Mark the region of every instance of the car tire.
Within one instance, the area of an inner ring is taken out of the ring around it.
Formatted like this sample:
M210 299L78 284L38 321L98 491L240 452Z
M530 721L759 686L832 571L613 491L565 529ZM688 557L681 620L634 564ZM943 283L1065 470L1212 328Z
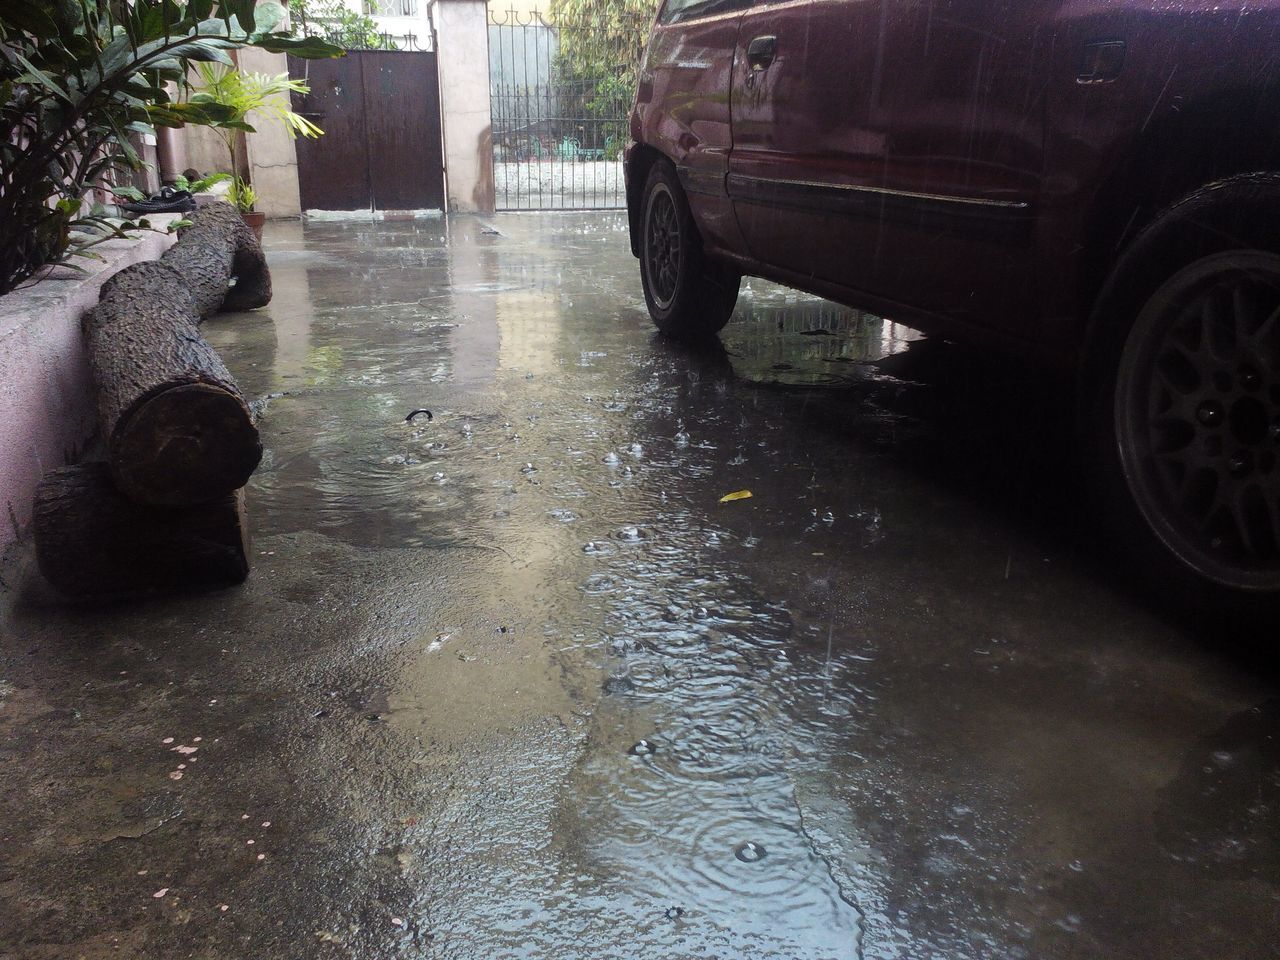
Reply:
M1260 617L1270 621L1280 609L1280 255L1259 248L1211 250L1200 245L1184 262L1175 261L1163 280L1137 300L1128 318L1114 317L1089 366L1082 406L1085 447L1107 534L1123 547L1133 572L1162 595L1196 611L1252 628Z
M667 161L659 161L653 167L647 179L641 203L640 261L643 290L650 315L657 328L665 335L690 340L713 337L725 326L732 315L739 291L740 277L725 266L708 261L703 254L701 239L674 169Z

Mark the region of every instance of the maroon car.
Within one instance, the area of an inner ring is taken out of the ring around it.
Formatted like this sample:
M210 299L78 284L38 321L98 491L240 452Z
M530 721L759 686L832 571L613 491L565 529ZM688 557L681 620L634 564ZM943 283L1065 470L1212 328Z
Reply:
M756 275L1072 374L1086 455L1119 542L1134 548L1140 567L1172 585L1208 585L1235 605L1272 607L1280 584L1280 0L665 0L642 63L626 164L631 237L652 319L665 334L712 335L730 319L742 274Z

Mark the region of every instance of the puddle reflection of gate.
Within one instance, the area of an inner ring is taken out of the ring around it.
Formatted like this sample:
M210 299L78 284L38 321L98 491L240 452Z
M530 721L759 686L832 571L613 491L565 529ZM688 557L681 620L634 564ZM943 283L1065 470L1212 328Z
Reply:
M527 16L511 9L504 14L490 13L489 38L491 115L496 205L499 210L586 209L618 208L626 205L621 158L630 104L630 90L623 90L616 77L584 77L575 75L560 59L558 32L535 11Z

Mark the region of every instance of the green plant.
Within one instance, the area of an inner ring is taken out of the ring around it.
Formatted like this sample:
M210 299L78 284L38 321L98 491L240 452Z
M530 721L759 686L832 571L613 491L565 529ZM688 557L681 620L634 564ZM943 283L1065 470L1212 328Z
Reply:
M242 132L257 132L249 121L250 115L258 115L281 125L292 136L316 137L324 133L319 127L291 109L290 96L292 92L309 93L309 87L301 80L291 79L286 72L275 76L256 73L245 73L219 63L202 62L195 64L196 82L188 102L199 107L219 111L221 118L212 124L228 151L230 174L238 174L237 146Z
M219 172L194 180L190 180L184 175L179 175L173 180L172 187L177 190L186 191L192 194L205 192L218 183L233 179L231 175L223 172ZM140 190L131 186L113 186L108 189L114 195L135 201L144 201L148 197Z
M380 32L377 22L369 16L352 11L340 0L289 0L291 21L300 35L321 37L344 49L397 49L396 45Z
M216 103L198 103L178 96L192 63L233 64L228 52L246 45L306 57L341 56L340 49L316 37L295 37L277 29L285 12L277 3L256 7L256 0L220 0L214 13L214 0L42 0L0 0L0 294L8 292L42 267L91 253L93 244L147 226L146 221L122 224L85 200L93 186L118 180L122 172L143 166L130 137L153 132L156 126L213 125L234 120L230 109Z
M192 180L188 179L185 175L178 175L175 179L173 185L177 190L185 190L193 194L205 192L217 184L233 179L230 174L223 172L216 172L207 176Z
M597 78L613 76L620 79L628 91L634 91L636 78L649 30L657 11L659 0L549 0L549 18L559 29L559 54L568 69L578 76Z
M227 194L227 199L242 213L253 212L258 196L252 186L241 177L235 177Z
M623 76L611 75L596 80L591 98L586 101L586 111L589 116L600 120L598 135L603 139L608 159L619 160L627 138L628 124L627 118L634 98L634 86Z

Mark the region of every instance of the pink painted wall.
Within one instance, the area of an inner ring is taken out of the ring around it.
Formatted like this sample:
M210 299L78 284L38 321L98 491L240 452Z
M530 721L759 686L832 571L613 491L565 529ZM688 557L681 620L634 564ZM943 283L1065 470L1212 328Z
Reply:
M85 275L59 267L50 276L0 298L0 553L24 532L30 520L33 491L43 471L78 460L97 431L89 373L80 326L82 314L96 304L101 283L127 264L158 257L176 238L160 233L149 233L136 240L113 242L96 247L106 261L82 260L78 264L91 272Z

